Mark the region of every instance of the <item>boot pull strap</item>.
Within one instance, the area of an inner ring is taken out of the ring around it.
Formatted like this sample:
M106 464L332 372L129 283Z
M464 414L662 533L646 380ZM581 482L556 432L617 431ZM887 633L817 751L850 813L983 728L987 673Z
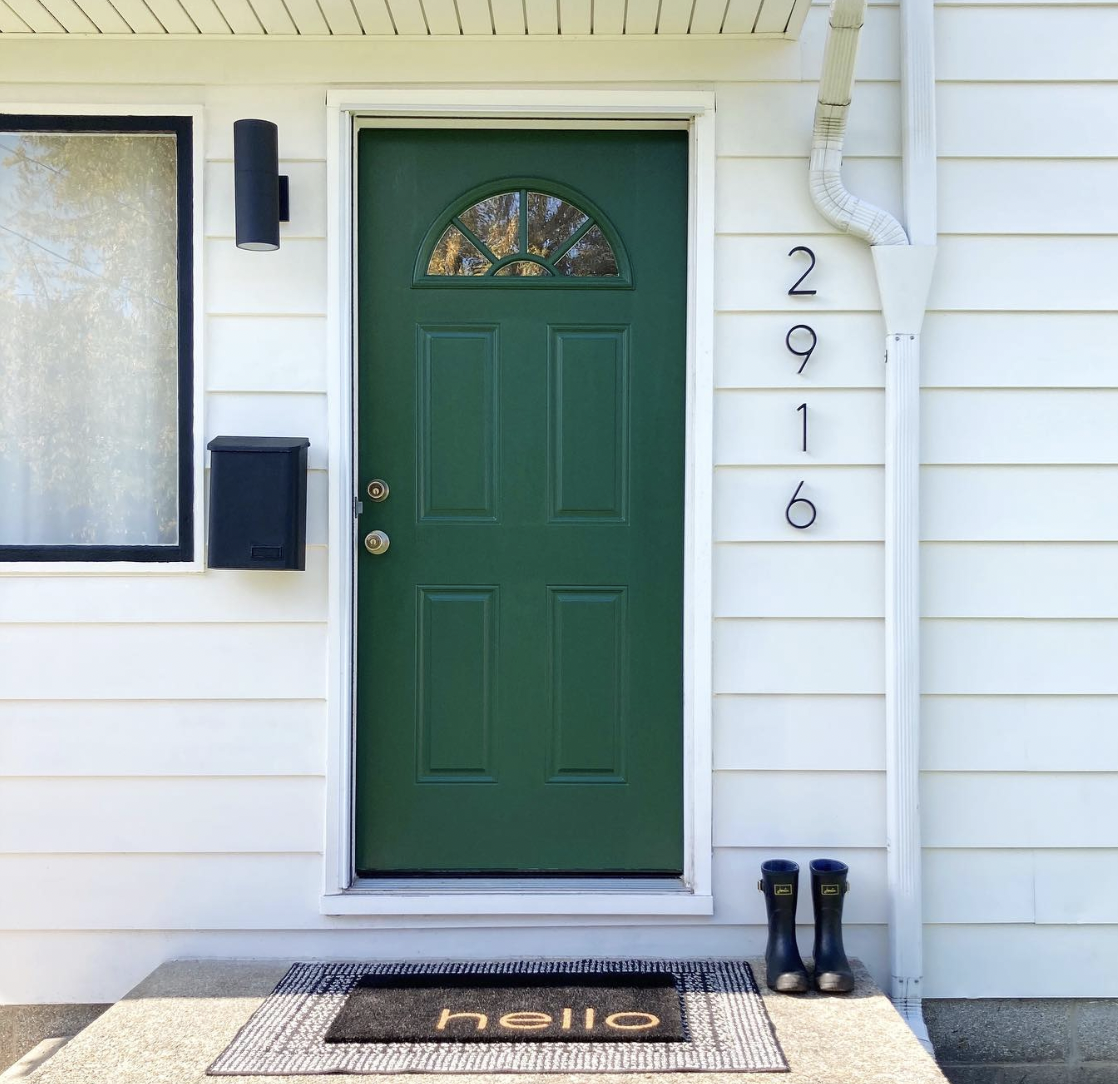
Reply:
M757 890L763 892L764 888L763 887L763 880L759 879L757 882Z

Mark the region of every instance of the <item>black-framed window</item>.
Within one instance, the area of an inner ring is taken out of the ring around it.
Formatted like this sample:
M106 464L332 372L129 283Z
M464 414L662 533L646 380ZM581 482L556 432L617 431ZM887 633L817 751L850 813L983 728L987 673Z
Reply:
M0 115L0 561L92 561L180 562L193 560L193 127L189 117Z

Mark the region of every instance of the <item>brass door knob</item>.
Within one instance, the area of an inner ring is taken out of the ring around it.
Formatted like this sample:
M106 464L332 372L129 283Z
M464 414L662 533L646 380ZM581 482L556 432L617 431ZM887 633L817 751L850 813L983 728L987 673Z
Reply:
M379 530L375 530L368 533L364 539L364 543L365 547L370 554L377 555L385 553L389 548L390 544L390 540L386 533Z

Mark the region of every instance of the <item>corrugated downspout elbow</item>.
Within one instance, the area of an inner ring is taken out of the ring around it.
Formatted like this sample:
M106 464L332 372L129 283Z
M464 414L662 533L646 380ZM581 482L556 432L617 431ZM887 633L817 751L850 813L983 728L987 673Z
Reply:
M865 16L866 0L832 0L818 99L816 108L809 171L809 185L813 202L822 215L839 229L862 238L872 245L907 245L909 241L903 227L890 213L853 195L846 189L841 176L842 155L854 80L854 70L860 32Z

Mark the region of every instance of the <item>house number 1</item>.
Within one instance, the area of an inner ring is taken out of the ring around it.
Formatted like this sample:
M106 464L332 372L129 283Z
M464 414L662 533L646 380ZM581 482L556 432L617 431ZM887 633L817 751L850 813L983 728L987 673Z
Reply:
M808 435L808 417L807 419L808 410L806 402L800 405L796 410L803 413L802 424L802 451L806 453L808 449L807 445Z

